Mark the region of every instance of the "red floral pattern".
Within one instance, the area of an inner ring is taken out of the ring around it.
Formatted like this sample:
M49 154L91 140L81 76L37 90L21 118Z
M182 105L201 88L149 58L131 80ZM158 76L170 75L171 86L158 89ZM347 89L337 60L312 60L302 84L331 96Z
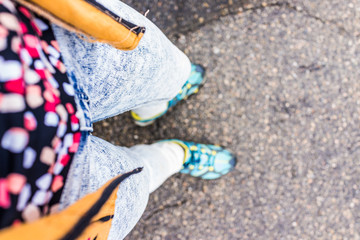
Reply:
M67 77L65 67L62 61L60 51L49 24L46 20L36 17L27 9L8 0L0 0L0 7L0 228L24 221L33 221L56 210L70 165L72 159L79 146L81 136L74 97L74 90Z

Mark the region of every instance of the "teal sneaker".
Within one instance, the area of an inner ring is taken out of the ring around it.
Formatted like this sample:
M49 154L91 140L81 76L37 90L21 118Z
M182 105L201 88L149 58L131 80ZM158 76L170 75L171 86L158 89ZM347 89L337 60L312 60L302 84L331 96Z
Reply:
M161 117L162 116L172 107L182 100L185 100L190 96L197 93L202 85L205 83L204 77L205 73L205 70L201 65L193 64L191 66L191 72L190 76L179 92L173 99L168 102L168 105L166 110L156 115L149 118L142 118L137 114L133 111L131 111L131 115L137 125L142 126L147 126L153 123L156 119Z
M225 149L217 145L201 144L190 142L183 141L175 139L165 140L161 141L171 142L175 143L179 145L185 150L185 154L183 167L180 172L186 174L203 179L210 180L216 179L230 172L235 167L236 163L236 157L232 153Z

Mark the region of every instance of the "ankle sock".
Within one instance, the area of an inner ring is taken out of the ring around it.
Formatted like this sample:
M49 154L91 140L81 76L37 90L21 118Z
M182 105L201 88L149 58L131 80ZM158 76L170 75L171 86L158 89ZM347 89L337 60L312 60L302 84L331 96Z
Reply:
M183 165L184 158L185 154L184 149L179 145L174 143L168 142L160 142L149 145L137 145L130 148L142 156L143 162L145 167L149 174L149 191L150 193L154 191L168 178L172 175L180 171Z
M157 115L162 113L167 110L168 106L168 101L162 101L164 102L159 102L154 104L150 104L133 110L133 112L137 114L141 119L149 119Z

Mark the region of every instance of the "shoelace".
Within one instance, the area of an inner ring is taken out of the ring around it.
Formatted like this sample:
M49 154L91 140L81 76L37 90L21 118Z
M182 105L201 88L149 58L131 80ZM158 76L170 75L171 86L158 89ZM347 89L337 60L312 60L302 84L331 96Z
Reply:
M188 147L190 151L191 155L188 161L188 162L184 164L189 167L190 170L194 170L196 166L201 171L204 167L208 167L209 171L214 171L214 167L215 157L217 153L215 150L208 149L204 148L204 146L200 144L189 145ZM207 159L206 163L202 165L200 165L201 161L201 157L206 157Z
M186 82L178 93L173 99L169 101L169 107L171 107L175 105L180 101L183 99L186 99L188 97L187 94L188 92L193 86L198 87L199 87L199 84L191 84L190 82ZM198 72L194 71L190 74L193 75L198 74ZM197 93L198 89L199 88L195 89L194 93ZM183 93L185 93L184 97L182 97L183 95Z
M186 84L185 84L179 92L173 99L169 101L169 107L171 107L175 105L180 101L187 98L187 93L191 88L192 86L196 86L189 83ZM182 98L182 95L185 91L185 97Z

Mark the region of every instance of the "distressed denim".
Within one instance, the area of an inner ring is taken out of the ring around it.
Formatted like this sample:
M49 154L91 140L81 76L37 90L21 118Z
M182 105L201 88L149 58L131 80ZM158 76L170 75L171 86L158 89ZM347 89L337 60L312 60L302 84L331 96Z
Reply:
M61 199L61 208L67 207L85 195L96 190L112 178L118 175L144 166L144 171L130 177L120 185L116 202L115 214L108 239L123 239L135 225L140 218L147 204L149 193L149 184L154 176L164 174L168 176L173 174L160 172L164 170L160 167L161 159L166 158L156 146L147 146L143 145L130 148L115 146L101 139L91 135L92 123L117 115L129 110L169 100L175 96L185 82L189 75L191 66L189 60L178 48L173 45L155 25L142 15L118 0L98 0L98 2L125 19L137 25L146 27L146 31L137 48L132 51L120 51L106 44L86 42L73 33L54 25L53 29L61 50L68 75L72 81L76 92L76 100L78 107L84 111L81 115L82 144L72 163Z

